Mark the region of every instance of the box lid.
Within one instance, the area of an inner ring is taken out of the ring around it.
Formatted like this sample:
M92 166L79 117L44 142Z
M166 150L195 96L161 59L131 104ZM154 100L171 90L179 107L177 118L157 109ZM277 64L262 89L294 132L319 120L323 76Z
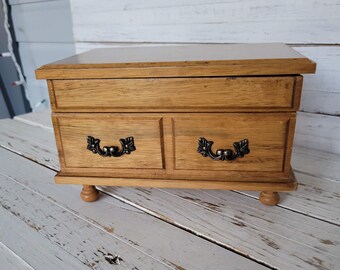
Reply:
M276 43L267 43L265 44L217 44L145 46L140 47L106 48L96 49L66 58L62 60L45 65L36 70L36 77L39 79L71 79L94 78L130 78L153 77L184 77L207 76L230 76L277 75L315 73L316 63L305 57L288 46L284 44Z

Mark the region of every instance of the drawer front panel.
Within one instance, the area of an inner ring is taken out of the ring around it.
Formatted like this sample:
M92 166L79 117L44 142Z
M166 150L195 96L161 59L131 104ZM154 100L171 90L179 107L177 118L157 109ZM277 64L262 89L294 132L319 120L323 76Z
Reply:
M175 139L174 151L175 159L175 170L190 170L213 171L229 171L252 172L282 172L284 168L284 160L287 141L288 126L290 118L290 114L249 114L246 113L242 114L220 114L185 117L173 117L173 132ZM204 138L208 141L214 142L208 154L209 149L202 149L203 147L210 148L203 144L204 139L201 139L201 151L206 156L202 156L198 151L199 142L200 138ZM244 139L248 140L238 144L239 150L233 146L234 142L239 142ZM249 154L245 145L248 141ZM222 152L217 152L219 148ZM228 148L230 152L225 152Z
M61 147L59 148L64 161L64 167L68 169L73 168L83 168L97 169L163 169L162 154L162 119L159 117L140 117L136 115L130 116L115 114L56 114L54 118L56 130L59 134ZM128 139L121 145L120 140L133 136L133 141ZM98 143L93 139L100 139L99 148L97 148ZM131 154L124 153L120 150L124 149ZM94 137L88 142L88 136ZM117 149L111 148L110 151L110 146L117 147ZM105 145L108 148L104 149ZM87 148L88 144L90 149Z
M294 106L294 100L295 92L299 92L301 89L294 90L295 82L300 76L277 76L273 77L237 77L203 78L165 78L143 79L100 79L78 80L53 80L49 87L55 91L52 96L55 100L53 106L54 111L84 111L88 110L102 112L128 112L141 111L148 112L157 111L161 112L182 111L190 112L231 111L250 111L255 109L292 110Z

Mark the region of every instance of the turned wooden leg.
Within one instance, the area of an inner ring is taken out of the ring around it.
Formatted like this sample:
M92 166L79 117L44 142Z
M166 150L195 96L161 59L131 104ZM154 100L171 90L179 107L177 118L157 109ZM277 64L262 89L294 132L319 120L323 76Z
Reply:
M278 204L280 199L278 192L265 191L261 191L259 199L262 204L269 206L273 206Z
M99 196L99 193L95 186L91 185L83 185L82 192L81 190L80 197L81 197L83 201L88 202L92 202L97 200Z

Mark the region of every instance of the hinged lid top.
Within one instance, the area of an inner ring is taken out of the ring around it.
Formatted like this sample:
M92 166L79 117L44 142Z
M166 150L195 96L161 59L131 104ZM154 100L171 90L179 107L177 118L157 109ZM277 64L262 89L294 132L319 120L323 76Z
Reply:
M216 45L212 44L192 45L152 46L96 49L77 55L43 66L35 71L37 78L42 79L117 78L146 77L228 76L261 75L282 75L293 74L314 73L316 65L315 63L292 49L287 45L275 43L276 44L230 44Z

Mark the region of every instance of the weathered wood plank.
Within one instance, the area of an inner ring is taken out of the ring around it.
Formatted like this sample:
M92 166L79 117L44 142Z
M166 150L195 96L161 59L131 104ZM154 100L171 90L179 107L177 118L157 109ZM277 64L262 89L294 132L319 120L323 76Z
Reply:
M210 266L214 269L224 269L226 264L232 269L266 269L266 268L254 262L184 231L150 216L135 208L103 194L98 202L91 204L86 204L79 199L80 187L67 185L54 185L53 180L54 172L30 161L3 149L0 149L1 163L0 168L0 172L42 196L47 197L55 203L108 234L107 238L116 237L130 243L135 247L144 252L177 269L209 269ZM20 170L17 170L17 164L20 164ZM155 232L157 232L157 240L155 240ZM69 244L64 242L67 248ZM31 172L34 171L34 176Z
M340 108L339 104L340 96L340 92L328 92L309 90L311 91L306 91L302 92L302 100L301 98L302 103L300 107L300 110L306 112L312 112L324 114L330 114L338 116L340 116Z
M296 210L309 216L317 218L340 226L340 204L339 200L340 196L340 183L336 183L332 181L322 179L301 173L295 173L295 175L298 180L298 190L293 193L280 193L281 200L279 205L287 209ZM245 191L238 191L238 193L245 194L254 198L259 198L259 192Z
M0 264L3 269L22 270L28 270L26 269L34 270L30 265L26 263L23 259L7 247L4 243L0 242ZM2 213L1 217L3 218L4 216ZM0 209L0 212L2 212L2 209Z
M297 269L301 268L312 269L323 267L327 269L334 269L340 262L339 242L332 237L340 233L340 227L320 221L277 207L270 208L254 203L253 199L242 197L232 191L213 191L209 192L196 190L169 190L114 188L106 187L106 191L114 196L133 203L161 218L174 221L179 225L196 233L230 248L234 248L241 252L280 269ZM167 207L171 201L171 208Z
M50 111L42 111L44 112L39 112L24 114L15 116L14 119L21 122L25 123L29 125L37 126L48 130L48 131L53 133L53 128L52 121L50 113Z
M16 212L12 210L12 206L8 205L9 201L3 201L4 198L2 194L6 188L2 186L4 177L0 174L0 181L1 185L0 192L0 197L2 198L0 210L0 226L2 229L0 235L0 244L3 243L8 251L12 252L12 256L16 256L16 264L10 267L3 264L3 259L7 259L0 254L0 268L5 270L20 269L48 269L53 270L64 269L65 265L67 265L69 269L77 269L81 270L90 268L59 246L63 244L61 243L56 244L49 240L40 233L40 229L34 221L35 212L43 210L36 205L28 212L32 215L26 219L20 215L20 212ZM17 208L18 201L13 203ZM51 235L47 236L52 238L55 236ZM53 233L57 233L55 229ZM33 245L35 249L31 249ZM51 219L50 215L48 218Z
M182 1L161 2L156 0L143 2L137 0L123 1L102 1L100 6L90 0L72 0L71 4L75 41L100 41L109 42L113 41L122 42L215 42L219 43L258 42L316 43L339 43L340 31L338 27L340 7L337 0L296 2L292 0L282 2L278 5L273 5L271 1L232 1L194 1L190 0Z
M112 269L112 265L107 261L102 253L107 254L119 255L122 259L120 269L133 269L134 267L138 269L175 269L175 267L168 266L164 263L157 260L146 254L126 241L102 229L95 226L83 218L80 218L69 210L59 205L51 199L28 188L21 184L13 178L2 175L0 175L1 190L0 197L0 203L2 207L36 230L47 239L67 252L79 260L83 264L95 269ZM6 156L3 152L1 155L1 163ZM5 171L1 166L1 172Z
M294 149L292 159L292 165L295 171L313 176L321 180L323 179L327 179L332 181L336 181L340 182L340 155L304 148L295 146Z
M298 190L293 193L286 193L281 195L281 200L279 205L285 208L304 213L305 214L335 224L340 225L340 205L339 201L340 193L340 156L333 154L295 146L293 150L292 160L292 164L298 183ZM239 191L237 192L254 198L258 198L260 192L246 191Z
M340 117L309 113L299 112L297 115L296 128L295 133L294 144L300 146L313 149L320 151L333 153L336 154L340 154Z
M44 129L38 127L30 128L30 125L17 121L13 121L9 119L5 119L0 121L0 143L2 147L10 149L19 154L28 157L28 158L50 167L53 168L59 168L59 164L57 155L57 151L55 143L52 132L44 132Z

